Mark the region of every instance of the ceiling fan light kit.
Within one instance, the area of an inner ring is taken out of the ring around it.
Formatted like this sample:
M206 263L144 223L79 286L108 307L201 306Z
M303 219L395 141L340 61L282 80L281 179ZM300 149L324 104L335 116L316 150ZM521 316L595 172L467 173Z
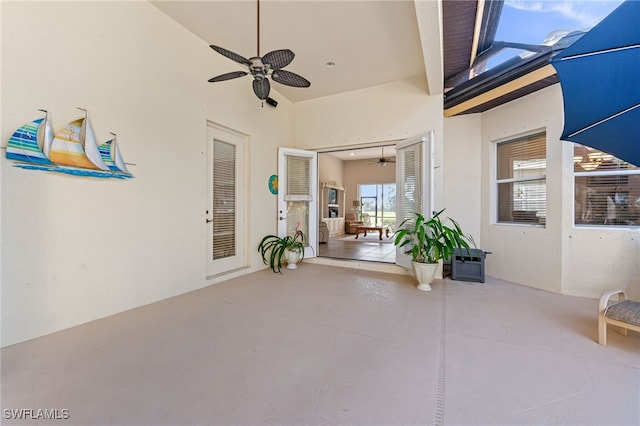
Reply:
M382 167L386 167L387 164L394 163L396 162L395 159L389 158L384 157L384 147L380 147L382 148L382 154L380 158L374 162L369 164L376 164L381 166Z
M290 49L280 49L269 52L260 58L260 5L259 0L257 0L257 56L248 59L236 53L216 45L209 45L213 50L226 57L247 67L248 71L235 71L223 74L209 79L208 82L220 82L245 76L249 74L253 77L253 90L255 95L262 101L267 100L267 103L275 107L278 103L269 97L270 89L269 74L273 81L287 86L304 88L310 86L310 82L303 77L295 73L288 71L282 69L291 63L295 55ZM269 102L270 98L274 103Z

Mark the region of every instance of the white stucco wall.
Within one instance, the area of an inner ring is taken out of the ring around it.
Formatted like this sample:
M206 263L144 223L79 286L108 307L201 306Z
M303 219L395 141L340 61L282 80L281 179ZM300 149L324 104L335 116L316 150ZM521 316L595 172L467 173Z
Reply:
M487 274L511 281L551 291L561 292L562 252L561 248L562 216L562 190L561 186L562 160L562 145L558 139L562 129L562 105L559 87L554 86L549 89L536 92L528 96L485 112L482 117L482 206L483 218L482 241L484 249L493 253L487 260L486 268ZM545 130L547 139L547 210L546 227L525 225L496 224L496 202L494 171L495 142L504 140L537 130Z
M596 298L607 290L618 288L626 290L631 297L640 297L640 233L638 229L622 228L614 229L577 227L573 225L573 153L571 144L559 140L563 124L563 109L560 85L555 85L493 109L482 114L482 248L494 253L487 258L486 270L489 275L538 288L565 294ZM545 129L547 138L547 215L545 227L523 225L495 224L495 207L496 203L494 177L494 143L538 129Z
M240 79L217 85L207 84L207 78L228 69L228 60L211 52L210 47L146 2L1 2L2 50L1 135L4 147L14 129L39 116L38 108L48 109L55 130L81 115L75 106L88 108L97 138L104 142L110 131L116 132L125 161L136 164L129 168L136 178L128 181L86 179L14 168L2 155L1 182L2 346L19 342L199 288L215 281L205 279L206 123L209 119L249 135L247 176L249 268L235 274L264 268L255 249L261 236L276 231L276 199L267 189L267 178L277 171L277 146L290 144L292 105L283 99L276 109L261 106L250 89L250 81Z
M453 218L460 224L464 232L471 235L479 248L483 248L481 238L481 161L480 163L482 149L481 136L481 114L468 114L444 119L443 174L443 205L446 216Z

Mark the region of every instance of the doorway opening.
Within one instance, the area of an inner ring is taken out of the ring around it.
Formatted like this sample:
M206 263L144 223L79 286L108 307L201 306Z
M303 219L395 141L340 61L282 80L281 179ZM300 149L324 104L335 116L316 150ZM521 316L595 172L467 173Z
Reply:
M395 229L395 197L396 181L395 158L395 143L387 142L383 145L362 148L352 148L318 153L318 170L320 193L319 219L320 227L318 250L318 257L387 263L391 264L395 263L395 247L393 243L393 233ZM337 188L338 199L331 198L331 190L326 188Z

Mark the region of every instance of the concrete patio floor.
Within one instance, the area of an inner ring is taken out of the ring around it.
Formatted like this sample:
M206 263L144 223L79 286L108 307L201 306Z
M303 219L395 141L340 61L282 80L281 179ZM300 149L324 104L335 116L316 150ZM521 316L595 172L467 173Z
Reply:
M640 425L640 334L631 332L625 337L610 329L608 347L597 345L597 301L554 294L487 277L485 284L444 280L435 281L432 292L417 291L412 277L305 263L295 270L278 275L268 269L1 350L3 425L51 424L62 425L627 425ZM14 419L20 409L47 410L67 419Z

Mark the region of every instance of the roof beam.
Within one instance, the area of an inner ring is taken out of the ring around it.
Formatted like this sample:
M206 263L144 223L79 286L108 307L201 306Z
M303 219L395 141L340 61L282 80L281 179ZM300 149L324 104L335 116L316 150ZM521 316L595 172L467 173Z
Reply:
M441 95L443 92L443 83L444 79L443 75L442 32L442 0L435 1L429 0L414 0L417 21L427 81L427 90L429 95Z
M551 64L539 68L525 75L510 81L502 85L452 107L444 110L444 116L449 117L454 116L468 110L500 97L531 84L556 74L555 68Z
M476 8L476 17L473 38L470 59L469 67L472 67L478 53L478 48L480 36L480 33L482 29L482 24L484 12L485 0L478 0Z

